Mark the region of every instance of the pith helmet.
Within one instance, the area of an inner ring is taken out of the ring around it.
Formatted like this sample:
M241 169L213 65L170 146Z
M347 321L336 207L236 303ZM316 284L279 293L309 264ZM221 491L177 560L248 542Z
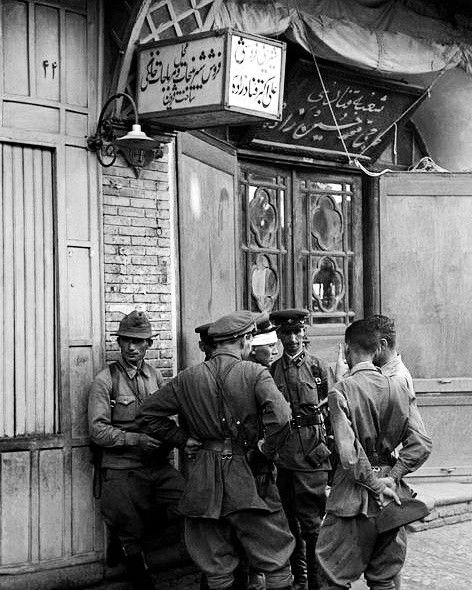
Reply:
M118 331L114 335L133 338L144 339L152 338L153 337L151 324L145 313L140 311L132 311L131 313L123 317L120 322Z

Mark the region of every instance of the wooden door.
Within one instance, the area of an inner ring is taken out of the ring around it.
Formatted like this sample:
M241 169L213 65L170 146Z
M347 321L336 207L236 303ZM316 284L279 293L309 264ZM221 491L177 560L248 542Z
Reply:
M178 221L180 303L179 307L180 325L179 368L183 368L201 361L202 355L198 347L198 338L194 331L196 326L213 320L236 309L235 228L236 224L234 199L235 193L236 159L235 154L188 133L181 133L178 139Z
M472 450L468 441L472 435L472 338L472 239L470 229L472 214L472 174L416 173L396 173L381 177L379 197L380 293L381 313L395 318L401 354L413 376L421 410L427 426L433 437L433 454L419 475L470 475L472 471Z
M242 217L240 232L240 280L241 299L247 308L256 311L269 311L297 306L310 310L310 319L307 333L314 354L331 362L335 361L338 341L342 340L346 325L363 312L362 247L362 211L360 178L354 175L330 174L309 169L241 162L240 167L240 182L239 205Z

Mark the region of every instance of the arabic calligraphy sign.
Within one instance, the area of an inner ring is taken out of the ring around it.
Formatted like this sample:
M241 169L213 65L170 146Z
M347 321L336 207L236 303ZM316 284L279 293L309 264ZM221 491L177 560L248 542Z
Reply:
M170 40L162 41L143 46L139 53L137 100L139 115L144 118L150 118L175 128L188 129L256 121L263 119L280 120L282 103L285 56L285 43L226 29Z
M371 77L341 70L327 65L321 68L321 72L327 93L323 90L319 77L313 64L298 62L287 81L284 101L282 118L280 122L269 121L256 130L254 143L292 146L311 151L345 153L339 136L340 132L349 152L355 155L371 155L375 149L380 147L384 131L415 102L421 92L420 88L408 87L402 84L385 82ZM334 121L331 110L334 112L338 126Z

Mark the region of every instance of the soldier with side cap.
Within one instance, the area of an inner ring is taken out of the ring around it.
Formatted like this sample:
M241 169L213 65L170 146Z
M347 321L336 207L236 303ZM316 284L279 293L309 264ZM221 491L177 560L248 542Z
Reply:
M290 404L292 412L292 431L286 443L279 453L277 483L291 529L295 536L297 545L291 559L292 571L294 575L294 587L298 590L315 590L319 589L318 569L315 557L315 549L321 522L325 512L328 473L331 467L323 414L317 406L326 399L332 380L330 370L326 363L311 355L305 348L306 326L309 311L301 309L288 309L271 313L270 318L278 327L277 332L283 347L283 355L271 365L271 373L277 386Z
M102 449L102 486L101 507L105 522L119 539L125 556L125 562L129 580L134 590L154 590L154 585L145 561L143 543L148 527L152 525L162 527L162 520L156 521L156 515L177 516L176 506L181 497L184 485L183 477L169 462L168 456L172 447L143 432L136 423L136 414L146 398L163 385L162 374L145 361L146 352L152 344L152 329L148 318L143 312L133 311L122 319L116 334L122 357L98 373L90 388L88 408L88 416L91 441Z
M251 567L265 574L267 588L289 590L291 586L289 557L293 549L293 542L275 484L268 481L262 494L246 458L247 451L258 446L259 420L264 426L264 440L259 448L269 460L273 458L289 433L290 409L266 368L247 361L255 328L253 313L244 310L221 317L210 327L209 334L216 342L216 349L210 360L184 370L144 403L138 422L147 433L182 448L193 444L193 462L179 508L185 516L185 540L190 555L206 576L210 590L225 590L233 587L233 573L239 562L239 546L243 549ZM175 414L184 417L185 430L168 417Z

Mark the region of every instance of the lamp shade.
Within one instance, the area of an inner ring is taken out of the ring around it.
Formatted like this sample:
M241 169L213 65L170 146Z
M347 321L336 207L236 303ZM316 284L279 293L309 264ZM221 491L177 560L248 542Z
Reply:
M132 124L132 130L125 135L115 140L118 148L139 149L151 149L160 145L160 142L149 137L141 130L141 125L137 124Z

